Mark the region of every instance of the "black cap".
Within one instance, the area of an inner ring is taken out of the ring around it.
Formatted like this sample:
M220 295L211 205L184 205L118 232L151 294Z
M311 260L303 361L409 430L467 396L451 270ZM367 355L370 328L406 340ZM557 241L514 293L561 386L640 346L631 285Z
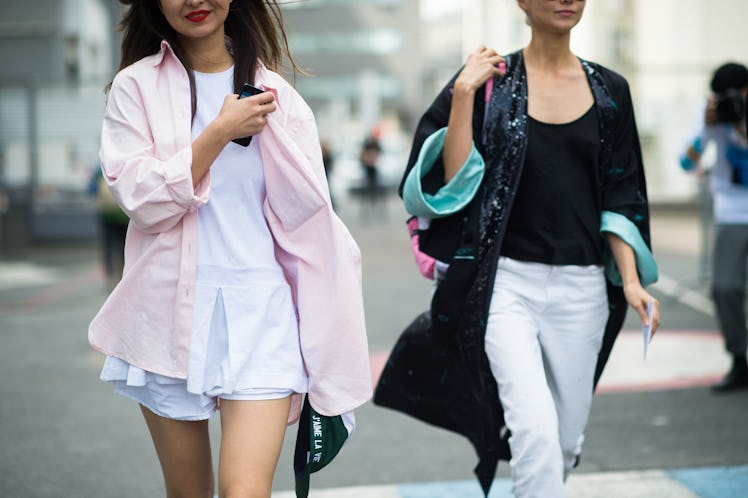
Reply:
M739 89L748 85L748 69L745 65L731 62L721 65L714 73L710 85L713 92L719 93L731 88L735 89Z

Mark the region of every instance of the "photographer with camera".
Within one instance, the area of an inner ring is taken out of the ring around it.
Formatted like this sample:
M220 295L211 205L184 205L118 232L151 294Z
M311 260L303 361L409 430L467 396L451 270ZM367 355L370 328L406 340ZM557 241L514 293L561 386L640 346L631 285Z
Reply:
M715 228L715 241L713 253L713 270L712 293L719 325L724 336L727 350L732 356L732 367L723 380L711 387L713 392L722 393L748 388L748 367L746 356L748 331L746 327L746 286L748 250L748 144L746 140L746 96L748 92L748 68L742 64L728 63L719 67L714 73L710 85L713 93L708 100L704 115L704 126L688 146L681 158L681 166L688 171L703 172L700 162L706 145L712 141L716 147L716 158L709 174L712 197Z

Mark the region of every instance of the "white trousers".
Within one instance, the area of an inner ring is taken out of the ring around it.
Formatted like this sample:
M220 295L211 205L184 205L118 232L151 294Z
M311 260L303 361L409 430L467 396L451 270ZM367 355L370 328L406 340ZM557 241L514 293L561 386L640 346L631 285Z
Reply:
M592 398L594 373L608 314L608 306L603 268L599 266L560 266L523 262L502 257L499 262L490 308L485 339L485 349L496 381L507 427L512 432L509 441L512 457L510 462L514 493L517 498L560 498L564 496L564 481L580 452Z

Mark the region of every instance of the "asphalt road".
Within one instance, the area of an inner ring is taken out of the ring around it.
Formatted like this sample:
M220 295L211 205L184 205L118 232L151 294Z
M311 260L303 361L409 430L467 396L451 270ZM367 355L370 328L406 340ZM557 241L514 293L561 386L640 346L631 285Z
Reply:
M0 260L0 496L11 498L106 498L163 496L160 470L139 411L132 402L112 394L110 387L97 379L103 358L89 348L86 337L87 325L105 298L96 245L37 247L23 254ZM711 396L703 381L726 364L705 289L699 280L698 221L694 211L655 210L652 228L656 255L667 285L652 289L662 303L663 339L653 341L648 365L622 357L616 374L623 379L623 387L599 394L594 401L579 473L615 470L669 469L748 464L748 392L725 396ZM466 440L369 403L357 411L358 430L334 463L311 478L315 488L360 485L471 479L476 458ZM361 206L340 201L340 214L361 246L364 260L364 292L372 357L383 357L407 323L428 305L430 286L417 272L409 253L402 209L394 200L374 215L360 210ZM658 367L666 377L671 366L683 369L712 365L699 379L650 385L626 384L629 367L633 379L637 369ZM294 487L291 464L295 427L290 427L276 477L275 489L285 491ZM709 348L689 347L694 337L708 340ZM631 314L624 329L637 331L637 322ZM217 442L218 420L212 420L212 432ZM501 463L499 476L507 476L508 464Z

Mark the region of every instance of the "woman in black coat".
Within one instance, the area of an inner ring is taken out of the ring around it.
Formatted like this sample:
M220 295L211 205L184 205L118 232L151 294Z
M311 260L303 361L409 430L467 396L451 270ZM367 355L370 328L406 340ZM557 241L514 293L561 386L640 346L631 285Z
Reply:
M525 49L504 57L485 47L477 48L420 121L401 191L407 210L421 220L420 250L437 259L437 287L429 314L419 317L399 340L381 378L374 401L468 436L482 459L475 470L487 494L499 458L510 459L516 497L562 497L565 478L578 459L594 387L623 321L627 302L654 333L659 325L659 304L643 287L656 279L657 269L650 250L648 204L639 144L628 85L619 74L576 57L569 49L570 31L581 20L584 0L518 0L532 29L532 40Z

